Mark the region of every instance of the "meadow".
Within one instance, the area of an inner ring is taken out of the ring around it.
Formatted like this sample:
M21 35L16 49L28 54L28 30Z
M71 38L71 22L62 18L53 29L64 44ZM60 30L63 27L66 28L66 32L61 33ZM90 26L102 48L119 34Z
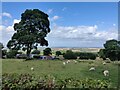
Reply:
M66 60L35 60L25 61L21 59L3 59L2 62L2 74L8 73L11 74L15 74L13 73L20 74L29 74L36 77L48 75L51 75L57 78L62 79L68 78L81 79L89 78L93 79L104 80L109 80L110 82L110 87L117 87L118 83L118 63L120 62L114 62L106 63L106 65L103 65L103 60L77 60L77 63L75 63L72 59L71 62L65 65L63 65L63 62ZM102 71L107 69L108 70L110 71L109 76L106 77L104 76ZM89 68L92 67L93 66L97 69L94 71L89 71ZM33 69L35 70L31 70L31 67L35 68Z

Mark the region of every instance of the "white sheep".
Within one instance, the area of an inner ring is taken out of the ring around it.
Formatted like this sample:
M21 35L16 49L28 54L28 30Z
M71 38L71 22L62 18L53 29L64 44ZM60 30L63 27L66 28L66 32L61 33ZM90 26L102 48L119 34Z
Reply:
M103 72L104 76L109 76L109 71L108 70L104 70Z
M74 59L75 65L77 63L76 59L75 61Z
M63 61L63 65L66 65L65 61L64 63Z
M106 62L103 62L103 65L106 65Z
M92 67L88 70L91 71L95 71L95 67Z
M31 71L34 71L34 69L35 68L31 67Z
M69 61L68 59L66 63L70 63L70 59Z

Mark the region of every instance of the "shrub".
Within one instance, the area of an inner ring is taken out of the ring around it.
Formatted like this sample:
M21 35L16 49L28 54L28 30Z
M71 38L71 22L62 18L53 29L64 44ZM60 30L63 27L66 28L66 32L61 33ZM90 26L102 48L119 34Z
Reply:
M16 50L9 50L11 51L7 52L6 56L7 54L7 58L15 58L18 53L18 51Z
M56 55L58 56L63 54L59 51L56 51Z
M65 54L63 54L63 57L66 59L77 59L77 57L75 53L70 50L67 50Z
M50 75L46 75L43 77L35 78L37 77L32 76L29 74L19 74L21 75L15 74L3 74L2 77L2 90L12 90L10 89L19 90L23 90L25 89L30 90L28 89L32 90L30 89L37 90L35 89L40 90L52 90L52 88L59 88L61 90L63 88L78 88L85 89L89 88L89 90L93 90L94 88L98 88L100 90L104 88L107 88L107 90L110 86L110 81L108 80L96 80L88 78L82 79L78 80L80 79L71 78L73 77L62 79L60 79Z
M38 59L40 58L40 55L34 55L33 58Z
M95 60L97 56L97 54L84 52L76 52L76 55L79 56L80 59L91 59Z
M40 54L40 51L39 50L36 50L32 51L32 54Z

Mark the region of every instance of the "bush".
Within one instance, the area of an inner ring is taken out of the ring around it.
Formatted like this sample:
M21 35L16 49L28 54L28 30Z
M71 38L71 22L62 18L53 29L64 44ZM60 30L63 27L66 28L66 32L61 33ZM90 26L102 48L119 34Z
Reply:
M12 89L17 90L23 90L25 89L30 90L28 89L33 90L31 89L36 90L52 90L52 88L59 88L61 90L63 88L80 88L85 90L86 88L90 88L86 90L93 90L94 88L98 88L100 90L104 88L107 88L107 90L110 86L110 81L108 80L96 80L88 78L84 79L77 79L71 78L73 77L63 79L55 78L55 77L50 75L46 75L42 77L37 78L33 76L32 76L29 74L19 74L21 75L15 74L3 74L2 77L2 90L12 90L10 89L14 90Z
M15 58L18 53L18 51L16 50L9 50L11 51L7 52L6 56L7 54L7 58Z
M63 54L63 57L66 59L77 59L77 57L75 53L70 50L67 50L66 53Z
M40 51L39 50L35 50L31 53L34 54L40 54Z
M95 60L97 56L97 54L84 52L76 52L76 55L81 59L90 59Z
M40 55L34 55L33 58L38 59L40 58Z
M51 48L45 48L43 51L44 56L45 55L49 55L53 53L52 52Z
M56 51L56 55L58 56L63 54L59 51Z

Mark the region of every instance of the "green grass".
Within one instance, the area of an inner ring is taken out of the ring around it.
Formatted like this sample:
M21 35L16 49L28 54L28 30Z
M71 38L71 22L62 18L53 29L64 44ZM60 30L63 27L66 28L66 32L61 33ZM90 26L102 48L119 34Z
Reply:
M108 63L105 65L102 64L103 61L98 60L94 61L90 60L91 61L84 60L75 64L73 61L68 64L67 63L64 67L63 62L64 61L56 60L33 60L27 61L15 59L14 60L10 59L3 59L2 62L2 71L3 75L5 73L18 73L16 74L28 73L32 75L35 75L36 77L41 76L48 75L52 75L61 79L68 78L68 77L72 77L78 79L90 78L95 79L106 80L110 79L112 87L116 87L118 82L118 66L116 64L112 63ZM103 73L101 72L106 69L107 69L110 71L110 76L108 77L104 77ZM89 69L91 66L95 66L96 67L96 71L89 71ZM34 67L34 71L31 71L31 67Z

